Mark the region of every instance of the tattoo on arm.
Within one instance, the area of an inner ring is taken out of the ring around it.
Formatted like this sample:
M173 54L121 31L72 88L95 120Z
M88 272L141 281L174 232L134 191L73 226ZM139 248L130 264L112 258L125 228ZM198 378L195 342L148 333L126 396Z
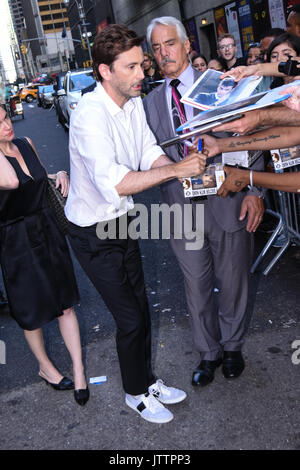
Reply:
M280 135L270 135L265 137L259 138L254 137L254 138L247 141L235 141L230 143L229 146L231 148L236 148L241 146L250 145L253 143L262 142L266 142L272 140L277 139L281 137Z

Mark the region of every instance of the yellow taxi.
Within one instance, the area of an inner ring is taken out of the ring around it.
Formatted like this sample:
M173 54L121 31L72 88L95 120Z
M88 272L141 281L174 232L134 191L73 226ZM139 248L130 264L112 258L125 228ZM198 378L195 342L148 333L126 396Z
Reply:
M26 101L26 102L30 103L35 99L37 98L38 85L28 85L24 87L23 87L21 91L20 92L20 97L21 99Z

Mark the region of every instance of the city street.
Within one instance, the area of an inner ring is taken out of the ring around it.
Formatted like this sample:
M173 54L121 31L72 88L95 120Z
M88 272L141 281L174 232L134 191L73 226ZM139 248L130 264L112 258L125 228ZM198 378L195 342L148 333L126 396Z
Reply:
M153 327L153 358L156 374L169 385L184 389L188 396L185 401L170 408L175 418L170 424L160 425L148 423L126 406L122 388L114 337L115 326L110 313L74 258L74 265L81 297L80 304L76 308L80 325L87 377L107 376L107 381L99 385L90 385L91 398L85 407L80 407L75 403L72 392L58 392L47 386L38 376L38 367L25 341L23 332L8 314L0 314L0 340L6 344L6 364L0 364L0 450L76 449L115 450L133 450L162 450L168 453L193 450L300 449L299 417L300 413L300 320L299 297L300 275L300 247L291 247L266 277L259 272L251 276L252 284L249 305L249 328L245 349L246 368L241 377L234 381L225 380L219 368L213 384L198 390L191 386L192 372L199 360L192 343L182 275L167 240L142 240L140 243ZM24 105L25 120L14 118L15 136L29 136L33 141L49 173L69 168L68 135L58 122L54 109L41 109L34 103ZM50 357L63 375L72 376L70 360L55 321L45 327L45 341ZM159 189L155 188L137 196L135 200L144 204L159 203L160 198ZM266 240L260 233L256 237L256 253ZM298 354L295 344L298 339Z

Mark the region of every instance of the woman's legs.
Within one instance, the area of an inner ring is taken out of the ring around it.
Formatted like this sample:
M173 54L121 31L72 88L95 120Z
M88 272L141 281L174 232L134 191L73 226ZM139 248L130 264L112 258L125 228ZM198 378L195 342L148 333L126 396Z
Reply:
M77 319L76 314L73 308L68 308L70 309L65 310L63 315L58 318L59 326L60 330L66 346L70 354L72 361L73 365L74 381L76 390L81 389L85 389L87 385L86 383L83 364L82 359L82 350L80 336L79 327Z
M42 329L40 328L32 331L24 330L25 337L28 343L30 348L37 360L40 368L39 375L51 383L58 384L62 380L63 376L59 373L50 360L47 355L45 348Z
M75 389L86 389L86 383L83 364L82 361L82 353L79 329L77 318L74 309L71 308L64 311L64 314L58 318L60 330L66 346L70 354L72 360L75 386ZM51 383L57 384L61 381L63 377L54 366L48 357L45 348L42 329L40 328L32 331L24 330L25 337L31 350L39 363L40 368L39 375Z

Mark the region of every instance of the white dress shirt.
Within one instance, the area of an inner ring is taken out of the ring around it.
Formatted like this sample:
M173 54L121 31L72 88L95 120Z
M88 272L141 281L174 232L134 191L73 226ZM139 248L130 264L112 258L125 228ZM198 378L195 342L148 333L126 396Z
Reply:
M178 87L178 90L182 96L193 86L194 82L194 71L193 67L189 64L188 66L181 75L177 77L181 82ZM167 76L165 80L166 82L166 92L169 114L170 112L170 119L175 133L172 114L172 108L171 104L172 96L172 87L170 84L172 79ZM193 118L194 114L194 109L192 106L182 103L184 106L186 117L188 121Z
M156 144L156 140L147 123L141 98L130 98L121 109L111 98L101 84L97 83L95 90L83 96L71 117L69 142L70 160L70 188L65 210L67 218L73 223L80 226L89 226L99 222L119 217L134 207L132 196L120 196L115 188L129 171L149 170L157 158L165 152Z

